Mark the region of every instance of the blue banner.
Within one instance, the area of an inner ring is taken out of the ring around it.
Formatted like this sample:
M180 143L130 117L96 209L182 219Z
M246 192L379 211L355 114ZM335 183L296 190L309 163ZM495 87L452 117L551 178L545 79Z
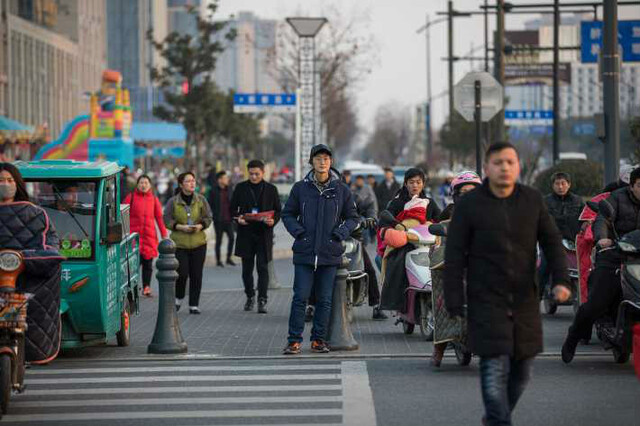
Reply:
M622 51L622 62L640 62L640 20L628 20L626 21L618 21L618 43ZM600 50L601 50L603 41L603 25L602 21L581 21L581 59L582 63L597 63Z

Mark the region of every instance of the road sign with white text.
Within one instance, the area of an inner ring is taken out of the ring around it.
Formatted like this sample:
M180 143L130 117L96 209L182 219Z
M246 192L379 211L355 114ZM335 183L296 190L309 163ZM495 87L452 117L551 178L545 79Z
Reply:
M269 112L292 113L296 111L296 94L286 94L288 93L278 94L244 93L236 93L234 96L234 112L239 113L254 113Z
M547 110L505 110L505 124L515 126L541 126L551 124L553 123L553 111Z
M618 43L621 49L622 57L622 62L640 62L640 20L629 20L625 21L618 21ZM600 50L601 50L603 41L603 25L602 21L581 21L581 59L583 63L597 63Z

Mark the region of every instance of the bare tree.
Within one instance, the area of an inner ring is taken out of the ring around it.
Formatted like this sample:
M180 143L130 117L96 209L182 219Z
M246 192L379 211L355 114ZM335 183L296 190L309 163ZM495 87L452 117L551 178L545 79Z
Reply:
M403 106L395 102L391 102L379 107L376 113L375 120L375 128L370 136L363 154L364 159L379 164L386 165L393 164L400 159L411 144L410 111L407 106Z

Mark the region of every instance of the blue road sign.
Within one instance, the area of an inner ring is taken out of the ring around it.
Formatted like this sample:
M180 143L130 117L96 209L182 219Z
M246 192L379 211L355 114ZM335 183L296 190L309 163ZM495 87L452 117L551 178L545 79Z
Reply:
M626 21L618 21L618 43L622 50L622 62L640 62L640 20L628 20ZM602 21L581 21L581 57L582 63L596 63L603 43L603 25Z
M545 126L544 125L552 123L553 119L553 111L545 110L505 110L505 124L510 125Z
M278 94L244 93L236 93L234 96L234 112L240 113L273 112L295 112L296 104L296 94L286 94L288 93Z

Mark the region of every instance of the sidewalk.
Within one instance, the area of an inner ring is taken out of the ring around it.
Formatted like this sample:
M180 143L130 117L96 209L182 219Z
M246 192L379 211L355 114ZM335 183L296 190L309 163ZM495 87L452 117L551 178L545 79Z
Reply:
M274 260L279 259L287 259L291 258L293 254L291 248L294 241L293 237L287 232L282 222L279 222L274 229L274 243L273 256ZM216 264L215 249L215 232L212 225L205 231L208 240L206 266L213 266ZM223 236L223 239L221 249L221 257L223 260L227 258L227 244L228 244L226 236ZM234 256L234 260L240 261L240 259Z

